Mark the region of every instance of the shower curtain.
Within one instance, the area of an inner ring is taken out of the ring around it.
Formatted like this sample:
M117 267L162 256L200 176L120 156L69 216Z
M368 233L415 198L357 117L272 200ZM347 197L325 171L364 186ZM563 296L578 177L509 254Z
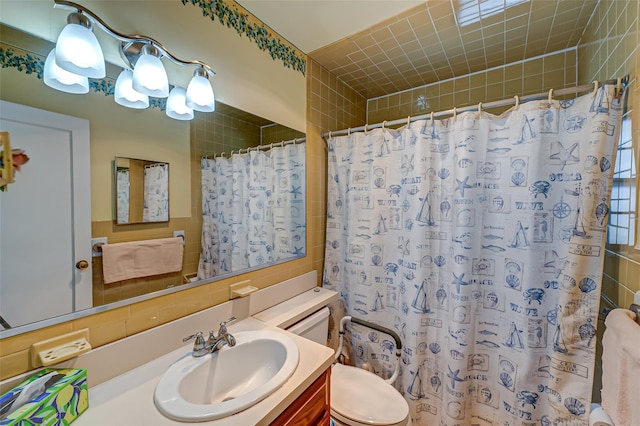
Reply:
M305 213L305 143L299 143L275 147L266 152L258 149L252 149L248 153L234 154L230 158L218 157L214 159L203 158L201 162L203 222L198 280L270 263L286 258L304 256L304 242L306 238Z
M117 179L116 183L117 197L117 223L122 224L129 223L130 209L130 186L129 169L125 169L123 170L117 170Z
M414 425L587 425L593 376L596 320L599 303L612 168L621 106L612 86L603 86L595 93L569 100L538 101L522 104L497 117L485 112L465 112L449 119L416 121L398 130L382 129L329 138L328 192L324 286L339 291L341 304L334 311L337 320L344 313L397 330L403 342L401 370L395 385L409 402ZM366 362L380 375L388 377L394 369L392 338L355 325L350 336L350 359L356 366Z
M169 180L167 175L168 173L168 164L164 163L150 166L145 166L144 171L144 187L143 191L144 197L143 218L143 222L163 222L169 220L168 189Z

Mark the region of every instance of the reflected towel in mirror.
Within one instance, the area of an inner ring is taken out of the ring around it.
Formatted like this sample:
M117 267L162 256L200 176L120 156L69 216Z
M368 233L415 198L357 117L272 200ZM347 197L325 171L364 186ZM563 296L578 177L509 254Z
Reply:
M104 283L106 284L124 280L181 271L182 267L184 246L182 238L178 237L102 245Z

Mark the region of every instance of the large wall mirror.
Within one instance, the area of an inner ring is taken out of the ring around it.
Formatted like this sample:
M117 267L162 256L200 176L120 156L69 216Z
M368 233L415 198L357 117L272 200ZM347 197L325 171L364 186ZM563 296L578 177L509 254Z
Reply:
M92 239L106 239L107 244L170 237L178 230L185 235L183 269L178 272L107 284L102 279L102 258L95 252L88 256L91 290L81 304L72 302L64 311L22 319L13 319L1 311L0 339L74 318L139 301L305 256L305 245L304 154L302 160L289 158L291 146L304 146L304 133L217 101L215 113L198 113L192 122L177 121L167 117L162 109L131 110L116 104L111 96L99 91L80 96L56 92L37 78L38 61L43 62L53 43L6 24L0 24L0 46L3 64L0 74L2 100L46 111L51 111L85 120L89 128L90 170L84 184L90 180L90 196L82 202L90 213L90 235L82 245L93 248ZM279 189L270 200L262 197L273 192L261 184L247 187L247 193L240 193L230 185L219 191L233 195L225 204L203 200L203 175L208 174L208 183L215 189L220 182L215 173L226 167L243 167L263 183L275 182ZM64 240L41 245L39 235L21 235L31 261L37 263L49 257ZM38 152L38 147L30 146L27 150L30 160L15 177L24 182L35 170L65 166L43 162L46 154ZM166 188L154 202L155 211L145 213L144 201L145 170L154 170L156 190L161 181ZM3 270L0 283L0 299L8 300L8 294L21 292L16 273L10 278L4 275L6 252L0 250L0 264ZM206 244L228 245L218 260L206 252L201 260L201 242L204 237ZM286 234L266 231L260 224L267 220L292 230ZM23 301L35 297L45 299L47 290L43 288L21 296ZM222 226L221 222L230 222L227 237L218 237L212 231ZM242 224L226 214L233 210L253 220ZM5 195L19 193L18 188L9 186L7 193L0 193L0 208L7 205ZM107 79L115 80L121 68L107 64ZM238 239L258 239L243 249L238 248ZM52 285L48 276L40 278L29 277L31 282ZM20 229L44 232L41 228L24 222ZM3 225L1 239L8 238L9 225ZM283 175L279 171L295 166L295 173ZM16 221L39 220L30 214ZM17 302L22 310L31 310L24 302ZM259 170L250 168L259 163L266 167ZM265 214L268 205L276 207ZM133 169L142 170L138 176Z

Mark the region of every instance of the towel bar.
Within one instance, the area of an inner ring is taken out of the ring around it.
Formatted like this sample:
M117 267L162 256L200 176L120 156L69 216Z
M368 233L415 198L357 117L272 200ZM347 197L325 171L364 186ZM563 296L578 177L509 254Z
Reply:
M100 242L93 244L92 248L94 252L102 252L102 246L106 243ZM185 236L183 235L177 235L182 238L184 244L185 238Z
M604 321L609 313L612 311L612 308L603 308L602 311L599 312L598 316L598 320L600 321Z
M640 305L636 304L631 304L629 308L636 316L636 323L637 321L640 325ZM614 309L610 308L604 308L599 312L598 316L598 320L601 321L605 321L607 315Z

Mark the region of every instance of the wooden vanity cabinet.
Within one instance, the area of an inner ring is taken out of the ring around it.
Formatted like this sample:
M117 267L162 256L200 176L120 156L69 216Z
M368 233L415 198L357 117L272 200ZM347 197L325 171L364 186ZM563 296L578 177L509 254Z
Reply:
M318 425L325 426L329 425L330 421L330 373L331 369L329 368L305 390L303 394L298 398L277 417L271 424L273 426L291 426L295 425L302 426L314 426Z

